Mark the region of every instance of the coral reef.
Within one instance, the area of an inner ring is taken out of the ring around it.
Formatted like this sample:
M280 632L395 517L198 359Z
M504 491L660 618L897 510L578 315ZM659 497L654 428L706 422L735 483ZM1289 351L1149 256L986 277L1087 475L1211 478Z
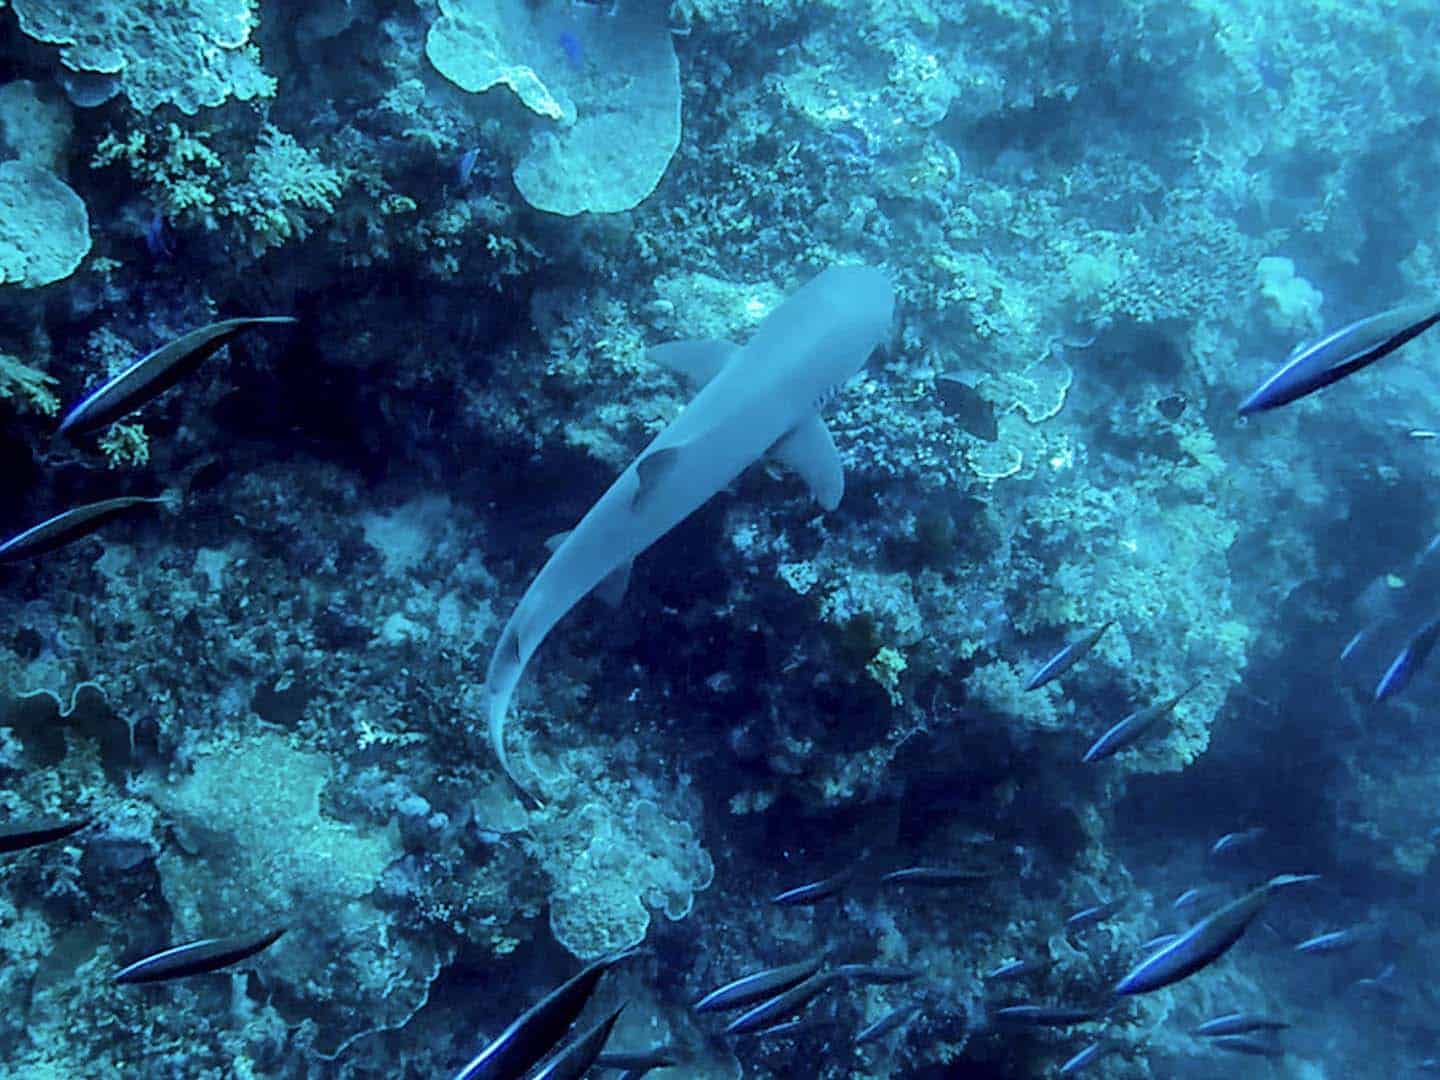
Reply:
M87 830L0 866L0 1073L212 1077L446 1075L581 961L644 942L599 993L596 1007L631 1002L612 1039L617 1049L674 1048L680 1077L1047 1075L1088 1035L1001 1031L984 1019L996 1000L1098 1001L1149 938L1185 924L1172 899L1201 882L1237 889L1281 871L1323 873L1324 885L1278 902L1237 951L1204 975L1108 1012L1102 1076L1212 1076L1221 1067L1185 1033L1208 1014L1238 1007L1301 1017L1275 1075L1397 1076L1432 1054L1437 1032L1419 982L1435 953L1434 678L1379 707L1372 690L1406 619L1427 618L1440 337L1420 337L1385 367L1266 418L1235 419L1237 400L1301 339L1437 288L1434 11L1421 0L1302 6L1262 0L1121 3L469 0L10 1L0 21L0 500L16 530L91 498L168 492L170 502L0 577L0 811L7 819L85 814ZM552 633L521 690L510 727L545 804L527 806L503 782L485 742L483 670L505 617L547 554L691 393L645 351L671 339L747 339L784 296L838 261L883 266L900 297L892 338L824 410L847 475L840 509L821 514L798 479L763 461L643 554L618 610L586 600ZM914 983L835 988L801 1030L760 1040L725 1040L687 1004L736 974L818 954L922 970ZM59 408L185 330L231 315L296 315L296 330L237 341L165 395L94 439L53 439ZM170 942L276 924L290 928L273 950L235 970L136 994L108 980L120 963ZM1101 731L1197 683L1167 722L1109 762L1079 760ZM983 869L963 891L905 892L878 884L883 870L923 864ZM1061 679L1032 693L1025 682L1064 643L1112 619L1096 650ZM1375 931L1323 968L1287 943L1347 923ZM810 910L765 904L773 893L855 867L842 895ZM900 1034L852 1049L852 1031L911 1000L923 1009ZM1109 897L1124 903L1099 926L1067 931L1065 916ZM1049 965L1000 988L981 975L1008 958ZM1245 851L1207 855L1220 834L1265 828ZM1374 628L1376 640L1337 662L1351 634Z

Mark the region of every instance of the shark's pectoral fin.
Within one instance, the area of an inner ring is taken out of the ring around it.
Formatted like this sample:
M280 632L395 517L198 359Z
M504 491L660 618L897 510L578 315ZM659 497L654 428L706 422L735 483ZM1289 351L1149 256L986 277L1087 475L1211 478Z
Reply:
M637 512L644 511L658 487L676 467L681 456L684 446L673 446L653 451L635 463L638 486L631 500L631 510Z
M774 446L772 453L782 463L799 474L807 484L813 497L826 511L835 509L840 503L844 489L843 467L833 440L822 419L817 415L813 415L793 429Z
M567 530L554 534L547 538L544 544L547 553L552 554L559 548L570 535L573 530Z
M633 567L633 560L627 560L600 581L593 590L592 594L612 608L619 607L627 590Z
M692 340L668 343L650 348L647 353L651 361L662 366L683 377L692 389L697 391L705 386L730 360L741 349L732 343L721 340Z

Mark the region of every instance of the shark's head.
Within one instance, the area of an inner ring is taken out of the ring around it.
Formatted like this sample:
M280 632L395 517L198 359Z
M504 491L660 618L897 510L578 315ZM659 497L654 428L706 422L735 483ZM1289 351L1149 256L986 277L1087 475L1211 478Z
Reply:
M818 412L852 376L861 370L876 346L887 339L894 315L894 290L886 273L868 266L840 266L827 269L801 288L767 319L767 329L772 325L784 332L789 324L805 342L803 360L809 382L818 389L813 403Z

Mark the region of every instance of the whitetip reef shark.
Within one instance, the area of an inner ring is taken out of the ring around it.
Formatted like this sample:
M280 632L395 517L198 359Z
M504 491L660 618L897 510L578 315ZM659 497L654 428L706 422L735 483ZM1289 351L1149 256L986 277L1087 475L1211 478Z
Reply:
M683 375L698 392L686 407L633 461L558 545L528 588L501 633L487 672L485 694L491 744L504 772L522 795L539 802L517 777L504 746L505 723L511 699L528 661L555 623L591 591L617 604L624 591L634 559L768 452L802 476L816 501L827 511L838 506L845 488L841 460L819 412L845 383L862 369L874 349L887 337L893 317L894 293L888 277L877 268L843 265L823 271L770 312L744 347L725 341L679 341L655 347L647 352L652 360Z

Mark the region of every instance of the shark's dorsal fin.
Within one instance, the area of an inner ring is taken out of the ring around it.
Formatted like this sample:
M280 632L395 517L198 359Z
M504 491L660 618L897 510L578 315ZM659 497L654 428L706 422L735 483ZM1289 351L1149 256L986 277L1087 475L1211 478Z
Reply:
M612 608L618 607L622 602L630 580L633 564L633 559L624 562L599 582L592 594Z
M647 354L651 361L662 366L683 377L693 391L699 391L740 351L740 347L723 340L690 340L667 343L650 348Z
M656 450L637 461L635 465L638 482L638 487L631 501L631 511L644 511L648 500L652 497L657 486L675 468L684 446L673 446Z
M812 415L794 428L773 447L772 452L776 459L800 475L807 484L812 495L824 510L834 510L840 503L844 489L843 467L833 440L822 419L817 415Z

